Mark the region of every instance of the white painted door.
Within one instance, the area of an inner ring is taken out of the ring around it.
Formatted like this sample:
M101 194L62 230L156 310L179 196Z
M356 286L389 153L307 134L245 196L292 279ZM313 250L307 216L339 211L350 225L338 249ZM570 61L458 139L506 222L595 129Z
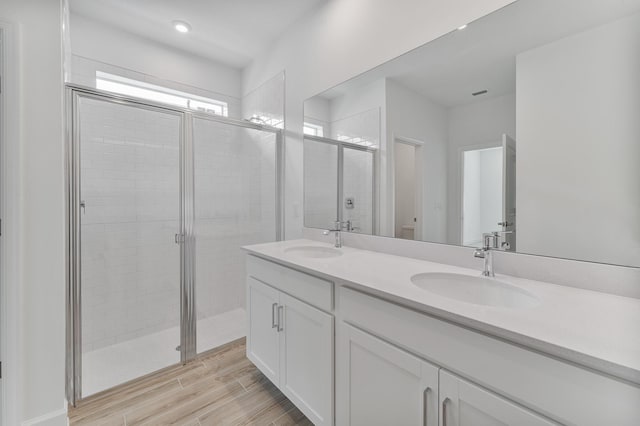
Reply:
M358 329L345 325L344 329L348 345L348 402L348 418L343 423L355 426L362 425L372 426L377 425L415 425L436 426L438 422L438 368L402 350Z
M500 426L504 425L521 426L532 426L555 425L557 424L539 415L501 397L466 381L444 370L440 370L440 426Z
M333 421L333 344L334 340L333 317L307 304L285 294L280 293L280 302L283 308L280 328L280 390L316 425L331 425Z
M247 289L247 306L248 320L247 341L247 356L277 387L279 384L279 342L278 323L279 291L248 276Z
M501 226L503 231L510 232L504 235L504 241L508 243L509 247L505 248L510 251L516 251L516 142L512 138L505 134L502 135L503 156L503 179L502 177L503 188L502 192L503 198L502 203L503 209Z

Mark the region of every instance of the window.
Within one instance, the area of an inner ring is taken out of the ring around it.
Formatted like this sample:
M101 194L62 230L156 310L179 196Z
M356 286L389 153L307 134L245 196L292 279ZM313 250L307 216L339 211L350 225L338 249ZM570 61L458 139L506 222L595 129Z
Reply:
M359 145L367 147L376 147L375 143L365 139L361 137L344 135L345 134L338 134L336 139L342 142L347 142L352 144Z
M303 133L307 135L323 137L323 127L320 125L312 124L304 121L303 126Z
M268 125L280 129L284 129L284 122L282 118L278 118L270 117L263 115L255 114L248 120L255 123L260 124Z
M198 96L156 85L115 75L97 71L96 74L96 88L102 90L161 103L223 116L228 116L228 104L225 102Z

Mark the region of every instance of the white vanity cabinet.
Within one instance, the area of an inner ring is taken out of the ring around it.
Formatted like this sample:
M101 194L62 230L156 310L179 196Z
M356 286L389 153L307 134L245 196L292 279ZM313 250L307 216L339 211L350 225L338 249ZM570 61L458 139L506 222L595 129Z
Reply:
M582 366L576 353L566 357L550 356L538 349L530 349L526 341L516 344L504 336L497 337L487 323L470 322L447 311L425 311L424 306L386 291L347 279L343 271L351 265L341 265L332 272L328 262L316 261L297 267L294 260L273 256L274 262L250 254L247 258L247 299L248 321L247 356L315 425L360 426L390 425L409 426L492 426L593 425L640 426L640 385ZM374 278L368 274L361 281Z
M634 385L484 334L339 285L336 313L339 319L336 352L336 424L358 426L368 423L355 421L354 413L359 413L368 402L372 410L380 410L385 398L389 398L393 411L401 396L415 402L402 405L407 411L416 412L417 399L426 387L418 387L418 371L415 366L423 359L429 360L433 369L440 367L437 392L439 422L429 421L428 426L539 425L554 425L558 424L636 426L640 423L640 388ZM377 375L382 371L391 389L386 393L369 390L375 380L367 377ZM407 416L410 421L395 424L424 425L424 421ZM416 386L399 385L403 373L404 384L413 381ZM368 355L362 347L370 348Z
M343 352L339 356L344 366L343 379L339 378L338 387L343 391L338 393L340 404L337 424L379 426L393 425L452 426L486 426L507 425L530 426L549 426L557 424L498 395L459 377L353 326L344 323L340 330L344 341Z
M248 327L247 340L247 356L305 415L316 425L333 425L333 392L334 318L331 313L333 306L333 283L264 260L248 256L247 295Z

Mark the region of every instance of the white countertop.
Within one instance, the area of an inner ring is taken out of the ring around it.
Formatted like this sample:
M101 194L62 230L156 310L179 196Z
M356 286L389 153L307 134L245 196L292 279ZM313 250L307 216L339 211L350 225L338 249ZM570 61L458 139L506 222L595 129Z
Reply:
M248 252L303 271L341 281L348 286L515 343L640 384L640 299L619 296L508 276L496 275L497 279L528 291L540 300L539 306L524 308L510 308L486 306L462 302L437 295L414 285L411 281L412 275L428 272L443 272L479 276L481 271L342 246L343 256L328 258L310 258L286 252L285 249L296 246L333 247L331 245L312 240L300 239L244 247Z

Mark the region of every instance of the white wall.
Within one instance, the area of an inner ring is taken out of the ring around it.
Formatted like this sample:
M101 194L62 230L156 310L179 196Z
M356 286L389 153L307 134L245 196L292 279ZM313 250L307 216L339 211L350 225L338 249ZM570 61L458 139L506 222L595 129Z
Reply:
M518 252L640 266L640 169L637 162L640 157L640 51L640 15L636 15L558 41L521 54L517 58L517 134L518 158L517 180Z
M302 143L303 101L343 81L436 38L464 24L487 14L513 1L509 0L405 0L401 2L391 2L387 0L332 0L316 14L307 19L301 20L266 52L245 69L243 79L245 91L256 86L284 68L287 75L286 105L287 135L286 160L286 217L287 237L292 238L301 235L303 217L299 207L302 200Z
M135 71L164 80L170 81L193 87L240 98L241 94L241 70L203 58L198 57L112 27L77 14L72 14L70 22L71 38L71 46L73 55L97 61ZM72 81L78 81L80 77L72 67L71 74ZM269 77L276 75L275 71Z
M20 261L22 272L21 282L6 283L19 287L21 316L19 324L12 324L20 336L21 366L3 365L3 369L20 368L16 375L19 382L18 406L10 407L17 411L17 422L43 416L43 424L66 425L64 398L65 344L65 253L64 178L62 123L62 85L61 2L44 0L3 0L0 4L0 19L16 24L19 30L19 98L17 102L20 118L19 140L8 141L20 144L22 161L20 165L22 177L19 187L14 189L21 195L22 218Z
M462 213L461 155L463 148L468 147L478 148L482 147L501 146L502 142L502 135L505 133L513 137L516 132L516 94L509 94L462 106L449 109L448 114L448 122L449 130L448 141L449 145L448 152L448 210L451 219L448 224L448 242L454 244L461 244L460 220Z
M447 206L446 184L447 180L447 111L439 105L392 80L387 79L387 141L393 142L395 138L409 138L423 143L418 153L422 160L421 167L416 171L422 182L422 192L418 198L418 203L421 204L422 220L418 228L420 235L416 234L416 239L437 242L446 242ZM385 196L381 196L381 209L386 208L386 218L393 223L393 203L393 194L389 193ZM384 226L381 221L381 235L393 236L393 225ZM392 182L392 172L387 170L387 179Z

